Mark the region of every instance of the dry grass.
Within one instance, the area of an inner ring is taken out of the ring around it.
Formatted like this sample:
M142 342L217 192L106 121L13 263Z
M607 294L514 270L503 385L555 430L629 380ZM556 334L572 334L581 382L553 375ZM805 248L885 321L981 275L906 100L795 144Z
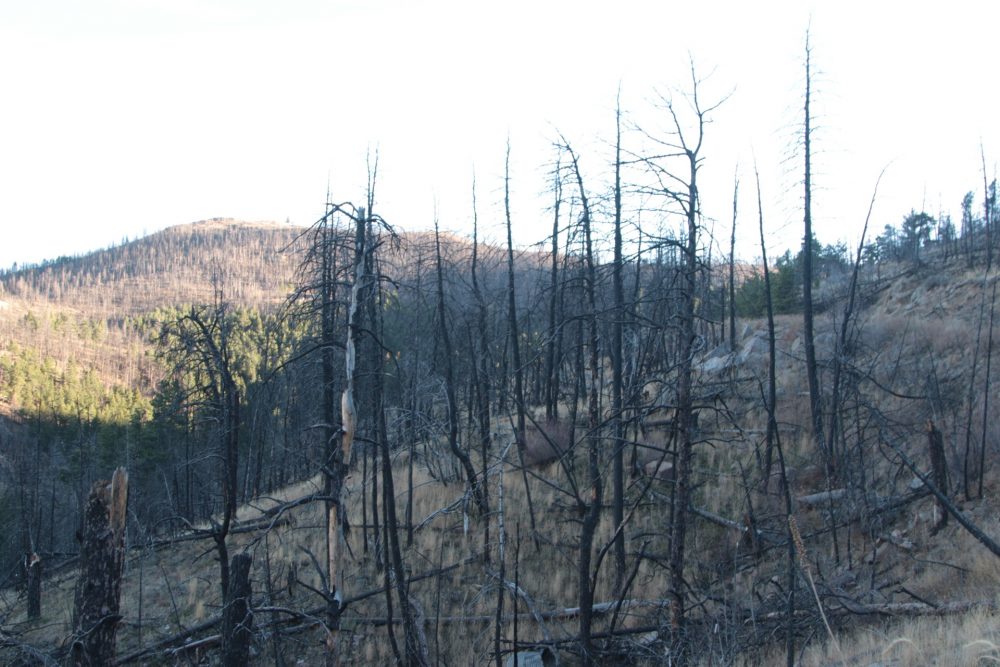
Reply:
M827 524L823 510L799 509L796 518L806 542L807 561L819 589L845 574L854 578L847 593L867 603L912 601L899 587L937 603L992 597L1000 577L1000 563L954 522L934 536L930 532L937 519L934 501L925 498L879 524L855 524L839 531L837 549L828 534L810 537ZM804 649L802 665L976 665L1000 663L1000 632L994 616L980 608L962 615L862 622L831 615L833 642L822 628ZM546 482L566 488L566 472L555 462L534 467L529 481L541 537L536 547L532 534L522 475L509 465L502 474L506 532L505 580L517 582L540 612L577 606L578 510L571 497ZM218 566L210 541L202 540L136 553L127 563L119 651L123 653L219 614ZM486 664L491 657L498 586L497 523L491 522L490 564L476 559L441 576L414 583L409 590L429 621L425 628L432 653L447 665ZM301 585L288 590L288 571L313 587L321 585L306 549L322 559L324 546L320 503L297 508L267 536L234 535L231 550L246 548L253 554L253 585L259 602L303 610L321 605L320 599ZM755 560L739 532L691 518L687 578L694 588L739 607L760 600L774 601L785 558L773 550ZM416 575L482 554L483 521L462 511L463 485L435 482L419 456L414 469L414 543L402 554L410 574ZM710 443L699 445L695 463L695 505L744 524L747 511L744 471L753 471L763 423L756 386L749 397L729 403L739 414L741 434L721 433L727 426L701 424ZM884 309L866 321L863 340L882 354L903 340L902 357L936 355L944 372L961 373L948 365L969 345L968 310L979 303L952 292L964 315L924 321L904 308L948 287L930 281L916 299L903 290L893 292L893 314ZM637 570L630 598L652 602L627 608L621 623L628 628L663 623L666 611L654 603L665 596L669 481L653 480L650 489L656 502L641 506L630 520L628 550L648 554ZM345 664L387 664L393 660L386 629L369 623L386 615L383 594L349 606L343 622L342 641ZM20 604L5 623L32 644L53 647L69 635L74 571L46 580L42 621L27 625ZM809 423L797 319L779 317L779 419L784 425ZM351 557L344 592L347 597L380 588L385 578L373 543L363 549L360 471L355 471L347 488ZM825 490L826 480L810 436L801 429L783 426L782 438L795 496ZM746 626L739 619L705 640L713 664L784 664L781 647L763 647L758 653L734 653ZM991 462L985 501L964 504L966 513L989 534L1000 538L996 501L1000 488ZM788 523L774 484L771 495L750 494L757 520L771 533L781 535ZM522 616L518 624L519 640L573 637L577 619L548 619L540 624ZM319 479L315 477L240 509L239 520L251 521L276 504L318 491ZM281 639L287 655L313 665L320 657L324 636L316 629ZM866 472L884 494L904 490L908 478L893 478L896 469L884 458L876 458ZM404 459L395 468L397 516L403 522L408 498ZM596 601L611 600L615 573L607 560L596 580ZM615 529L607 512L600 520L595 548L604 547ZM495 469L489 483L492 508L497 510L500 476ZM902 549L886 539L895 531L913 543L913 550ZM646 445L666 445L665 431L647 433ZM897 388L927 373L916 363ZM583 481L583 456L578 455L570 470ZM629 496L635 498L648 479L633 480ZM271 643L262 646L261 664L271 661ZM833 324L827 317L818 328L828 334ZM896 581L891 587L869 587L871 582ZM502 630L507 639L514 635L509 620ZM595 632L607 628L607 619L598 619ZM526 612L528 601L519 598L517 611ZM898 409L897 403L886 398L885 409ZM510 596L504 610L513 611Z
M977 610L949 617L924 617L886 623L839 636L844 659L828 644L816 644L806 648L799 663L802 667L832 667L836 665L867 667L874 664L891 665L895 667L975 667L1000 663L1000 629L995 613L983 610ZM783 664L784 654L777 652L768 655L765 664Z

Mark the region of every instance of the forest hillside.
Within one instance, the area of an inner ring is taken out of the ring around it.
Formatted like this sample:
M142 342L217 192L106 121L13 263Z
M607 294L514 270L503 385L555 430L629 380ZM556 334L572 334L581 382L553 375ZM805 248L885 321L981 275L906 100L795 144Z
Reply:
M623 245L612 218L591 219L580 173L564 173L574 216L556 219L547 244L526 249L433 232L403 233L365 207L333 203L311 228L217 220L178 227L99 252L3 273L0 300L0 653L5 664L54 664L92 650L111 652L105 664L514 664L761 664L973 664L999 658L995 587L1000 570L996 397L991 381L997 274L993 265L996 220L990 209L958 233L923 233L938 222L915 212L856 250L818 244L772 261L711 260L697 225ZM87 601L102 592L113 597L91 617Z

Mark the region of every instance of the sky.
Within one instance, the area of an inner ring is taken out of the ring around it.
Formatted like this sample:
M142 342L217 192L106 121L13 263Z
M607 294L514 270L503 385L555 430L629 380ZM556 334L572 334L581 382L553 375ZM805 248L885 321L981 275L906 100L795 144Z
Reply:
M973 189L981 209L983 181L981 146L991 180L1000 155L996 84L990 81L1000 8L994 3L811 2L799 0L749 2L657 2L374 0L36 0L0 3L0 268L94 250L174 225L215 217L311 224L322 212L328 188L337 201L363 201L370 155L378 154L377 211L400 230L430 229L436 216L444 230L470 234L472 181L475 174L480 230L487 239L502 240L504 158L509 140L514 238L521 246L541 241L550 229L548 173L560 133L575 146L591 188L599 191L608 172L617 91L627 122L654 135L666 126L662 99L689 91L691 62L702 79L701 100L722 102L707 125L700 185L706 227L725 245L731 223L734 174L740 174L739 254L757 257L753 164L760 172L770 253L801 243L801 130L805 34L810 33L814 73L814 225L820 241L857 243L878 174L885 169L871 223L875 231L900 222L911 208L957 215L963 194ZM626 131L625 148L640 149L641 133Z

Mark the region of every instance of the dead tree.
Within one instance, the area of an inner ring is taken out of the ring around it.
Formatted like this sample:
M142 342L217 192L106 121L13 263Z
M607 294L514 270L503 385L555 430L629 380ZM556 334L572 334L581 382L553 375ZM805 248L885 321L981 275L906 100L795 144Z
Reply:
M812 139L811 110L811 48L807 31L805 50L805 85L803 142L804 158L804 231L802 251L803 281L803 333L812 425L814 442L825 458L828 474L833 463L824 443L824 437L820 390L814 340L814 311L812 291L813 273L812 265L813 243L812 220L812 178L811 161Z
M557 159L553 179L554 200L553 205L553 223L551 239L551 257L548 329L548 338L546 344L545 378L546 386L545 402L546 406L546 420L551 421L558 420L559 382L559 371L558 356L562 354L558 344L561 339L561 326L557 332L557 309L560 293L558 281L558 263L560 211L562 200L562 187L561 164Z
M80 577L75 591L73 633L70 654L70 663L75 667L112 665L115 661L117 627L122 618L120 611L121 582L125 553L125 533L128 496L128 475L124 468L117 468L110 482L103 480L94 483L85 508L80 559Z
M612 505L614 530L615 594L621 595L626 565L624 519L624 452L625 446L622 416L623 410L623 333L625 314L623 276L624 269L622 232L621 135L620 94L616 106L616 129L614 191L614 239L613 276L614 313L611 356L612 366L612 379L611 434L613 445L613 496Z
M478 276L478 219L475 178L473 178L472 191L473 234L470 272L474 298L476 302L476 318L478 350L475 361L472 365L473 380L475 388L476 404L482 472L480 487L483 503L487 510L483 518L483 559L488 563L490 559L490 529L488 473L490 463L491 429L490 393L488 378L489 372L489 346L487 334L487 304L480 287Z
M516 304L511 212L510 205L510 170L509 166L510 144L508 140L505 158L504 193L504 206L507 236L508 309L509 336L515 383L514 388L517 417L515 438L529 513L531 530L537 552L539 545L536 527L535 512L524 459L526 420L526 408L524 396L523 368L521 362L519 331Z
M591 209L579 165L578 156L564 138L561 145L570 158L573 176L576 181L581 205L581 224L583 232L585 269L584 280L587 314L590 387L588 394L588 415L587 482L590 488L589 503L579 493L575 496L581 526L580 530L578 563L579 641L585 665L594 664L592 637L594 586L591 574L593 555L593 543L600 515L603 495L603 486L600 461L601 450L599 396L599 361L596 294L596 272L593 247ZM583 383L582 354L578 362L579 382ZM582 350L582 328L580 328L581 340L577 343Z
M686 227L686 239L679 245L683 260L680 277L677 347L677 377L675 425L678 438L673 506L669 521L670 549L668 557L671 641L671 655L677 665L685 665L689 657L690 643L685 622L686 586L684 575L686 549L687 515L691 497L693 452L696 426L695 405L692 382L696 315L696 284L699 267L698 250L700 214L700 195L698 187L698 173L704 158L701 154L705 127L709 116L724 100L705 107L699 96L700 81L692 63L690 69L692 88L686 99L692 127L685 122L674 98L667 96L662 101L669 118L670 128L665 138L648 137L655 145L657 153L643 158L653 179L652 194L663 199L683 216Z
M735 247L738 205L739 173L737 169L734 179L732 229L731 227L729 262L728 273L728 307L729 329L729 346L731 351L734 351L736 346L735 315Z
M780 489L784 500L786 520L793 516L793 508L787 474L776 417L776 355L774 310L764 231L764 225L759 173L755 162L754 167L757 195L759 222L759 232L764 276L768 333L768 389L766 403L768 419L766 434L766 450L764 468L764 490L766 494L769 483L773 452L777 451L780 476ZM796 571L795 567L796 553L795 546L789 523L786 545L787 549L786 584L787 591L785 648L787 667L795 667L795 599Z
M482 487L483 483L478 480L471 458L467 452L459 446L458 437L459 416L455 390L453 363L453 350L448 329L449 319L446 312L441 248L438 223L435 218L434 227L437 291L438 334L444 358L445 384L448 412L448 442L451 453L460 463L465 473L469 490L481 517L488 517L489 510Z

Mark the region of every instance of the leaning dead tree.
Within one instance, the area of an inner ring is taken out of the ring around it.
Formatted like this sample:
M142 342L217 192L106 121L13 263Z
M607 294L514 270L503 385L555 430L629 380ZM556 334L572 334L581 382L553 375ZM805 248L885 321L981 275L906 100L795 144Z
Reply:
M82 534L80 575L75 594L73 632L69 661L73 666L112 665L115 659L117 629L122 617L120 610L121 581L125 554L125 534L128 493L128 474L124 468L117 468L110 482L103 480L94 483L85 508Z

